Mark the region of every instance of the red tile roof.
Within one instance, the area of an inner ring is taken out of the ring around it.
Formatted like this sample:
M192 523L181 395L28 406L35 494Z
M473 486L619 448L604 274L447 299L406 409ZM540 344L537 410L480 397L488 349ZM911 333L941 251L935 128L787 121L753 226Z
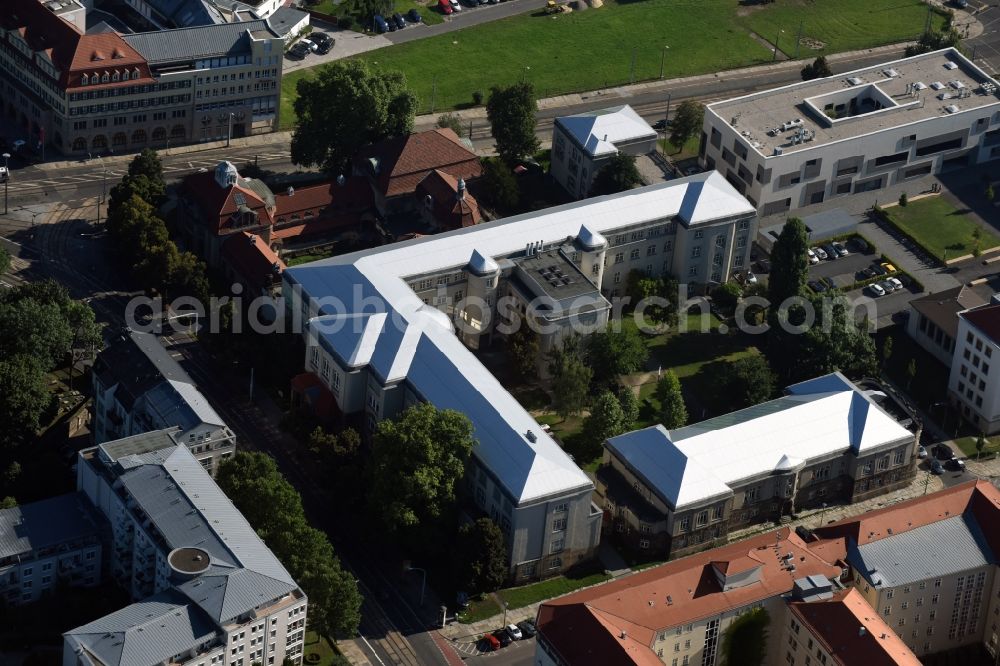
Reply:
M1000 344L1000 304L990 304L970 310L959 315L988 337L996 344Z
M375 178L378 190L387 197L391 197L413 193L421 180L432 170L440 169L458 178L463 178L467 181L479 177L482 172L478 157L463 144L453 130L440 128L385 140L361 150L355 162L362 173L370 174L372 169L369 160L378 160L378 172Z
M438 169L434 169L419 183L416 189L416 195L420 199L430 195L432 204L432 213L439 224L447 230L473 226L482 220L478 202L467 190L462 198L458 197L458 179Z
M832 599L808 602L804 601L791 602L789 606L792 612L819 642L836 663L845 666L856 666L860 664L867 666L918 666L922 664L917 657L892 629L885 623L855 588L835 593Z
M246 232L230 236L223 244L221 252L223 258L251 290L258 293L280 280L281 273L286 267L284 263L260 236Z
M326 214L346 211L355 212L370 209L373 205L373 195L369 186L363 177L350 177L341 186L333 181L305 187L291 188L292 194L287 190L275 194L276 215L281 225L281 217L290 222L291 216L295 214L301 215L309 211L315 218Z
M119 34L111 32L89 35L80 33L75 26L59 17L37 0L4 0L4 9L0 17L0 25L21 35L33 50L46 53L60 73L59 86L64 89L71 89L80 86L80 77L83 73L125 71L139 70L140 78L97 86L102 88L153 82L146 60L123 40ZM89 89L96 86L85 86Z
M264 200L258 193L246 186L246 181L242 178L244 185L220 187L216 180L213 169L189 175L184 181L184 186L201 208L205 221L209 224L216 235L241 231L239 229L228 227L229 220L239 208L236 199L236 194L241 193L247 208L257 213L261 224L273 222L273 217Z
M811 575L840 576L840 569L817 557L795 533L784 528L748 540L697 554L592 588L547 602L539 608L538 625L544 638L568 664L645 664L656 658L650 647L657 631L721 613L726 610L755 603L791 591L795 579ZM740 569L749 559L761 562L757 581L723 592L713 568L731 563ZM608 641L608 635L619 637L622 630L646 649L641 658L622 649L617 641ZM794 571L789 571L782 556L793 553Z

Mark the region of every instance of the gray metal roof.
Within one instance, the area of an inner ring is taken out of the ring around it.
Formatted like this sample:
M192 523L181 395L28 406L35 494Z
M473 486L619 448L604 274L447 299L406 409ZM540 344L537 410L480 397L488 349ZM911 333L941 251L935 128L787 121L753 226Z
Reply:
M151 63L186 61L226 55L241 55L249 53L251 40L249 33L264 32L275 38L281 38L269 25L266 20L250 21L191 27L165 31L157 31L123 35L123 39Z
M176 444L173 434L180 431L175 427L140 434L117 440L100 444L98 448L102 451L105 457L111 461L123 462L123 459L154 453L158 455L148 460L152 462L165 458Z
M164 539L169 550L182 547L199 547L210 554L213 570L200 577L208 586L185 584L179 588L218 622L227 621L267 601L278 598L296 589L297 585L285 568L267 547L242 515L185 446L178 444L162 462L138 466L121 473L120 480ZM221 586L216 577L228 578Z
M83 493L78 492L58 496L8 509L0 510L0 558L22 555L35 550L73 541L92 535L96 536L99 532L100 520Z
M976 568L996 561L994 555L984 538L979 526L971 515L959 515L895 535L891 535L861 546L851 545L847 559L875 587L893 587L912 583L929 578L936 578Z
M284 38L292 28L308 16L307 12L287 6L282 6L275 11L267 20L270 26Z
M101 663L110 666L143 666L170 661L173 657L216 637L216 627L203 611L188 602L184 596L173 590L168 590L140 602L132 604L92 622L67 632L64 636L67 644L75 650L83 650Z

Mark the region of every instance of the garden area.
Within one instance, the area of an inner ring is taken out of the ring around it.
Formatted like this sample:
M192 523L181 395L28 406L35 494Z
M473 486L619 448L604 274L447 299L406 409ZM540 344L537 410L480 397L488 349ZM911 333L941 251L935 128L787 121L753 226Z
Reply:
M802 23L802 57L911 40L921 34L927 15L927 6L919 0L779 0L765 5L737 6L728 0L690 0L635 2L609 0L603 8L547 17L540 11L373 51L360 56L374 65L402 71L419 101L419 113L437 112L469 105L474 91L486 92L494 85L504 86L523 80L531 81L539 97L610 87L660 77L688 76L771 62L773 51L752 36L753 31L772 41L777 35L780 49L791 51ZM313 74L308 68L285 75L281 94L283 126L295 125L292 109L298 79ZM485 53L504 53L504 58L484 60ZM656 31L636 28L648 25L657 25ZM425 17L438 16L432 11L420 11Z
M499 590L494 595L508 604L508 610L513 610L605 582L611 578L608 574L591 570L557 576L532 584ZM485 595L480 599L471 601L469 607L459 615L459 621L468 624L485 620L503 612L502 607L497 604L493 595Z
M970 209L957 207L946 196L932 196L909 202L904 206L895 206L883 210L888 222L894 225L942 262L967 255L985 252L1000 245L1000 238L974 220Z
M304 645L304 663L313 666L349 666L350 662L338 652L332 643L327 638L320 636L315 631L306 631Z

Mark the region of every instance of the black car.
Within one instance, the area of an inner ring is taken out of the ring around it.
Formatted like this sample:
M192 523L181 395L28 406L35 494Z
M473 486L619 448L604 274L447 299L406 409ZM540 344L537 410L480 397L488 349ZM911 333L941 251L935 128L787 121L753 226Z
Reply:
M408 21L412 23L418 23L422 22L422 18L420 14L416 8L411 8L406 16Z
M529 638L533 637L537 634L537 630L535 625L533 621L528 619L517 624L517 626L521 631L524 638Z
M654 130L661 131L665 130L669 123L665 118L656 121L652 126Z
M401 14L397 12L393 14L391 18L396 25L398 29L404 29L406 26L406 22Z
M879 276L883 276L887 274L887 271L879 264L873 262L870 268L875 275Z
M945 462L944 467L949 470L961 472L965 470L965 463L957 458L951 458Z
M824 277L820 280L830 289L834 289L835 285L830 277Z
M325 54L329 52L335 44L335 39L324 33L314 33L316 32L310 34L310 40L317 44L317 52L320 54Z
M819 293L825 292L828 288L827 288L826 284L818 280L813 280L808 282L808 285L814 292Z
M932 452L936 459L942 461L948 461L955 458L955 454L951 448L945 444L942 443L935 446Z
M501 647L509 646L513 642L506 629L507 628L502 628L493 632L493 636L500 642Z
M310 51L309 47L304 44L300 42L294 45L289 51L289 56L300 59L304 59L305 57Z

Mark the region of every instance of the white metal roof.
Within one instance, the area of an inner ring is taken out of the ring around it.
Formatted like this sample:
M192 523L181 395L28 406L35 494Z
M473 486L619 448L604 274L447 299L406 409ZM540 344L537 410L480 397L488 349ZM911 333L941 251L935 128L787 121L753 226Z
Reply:
M617 153L616 143L645 139L655 140L658 133L650 126L628 105L587 112L569 116L557 117L556 122L565 130L592 156L598 156Z
M674 509L730 493L732 486L741 480L762 474L786 471L805 461L850 450L860 453L882 445L912 437L911 433L873 403L838 372L788 387L790 395L740 411L670 432L660 425L624 434L608 440L608 447L631 466Z
M583 223L595 235L638 223L672 218L680 214L687 195L718 198L712 206L701 206L688 198L688 224L754 213L754 208L715 171L705 174L584 201L373 250L332 258L285 270L285 281L298 287L319 306L318 319L310 320L310 329L341 359L366 360L366 366L386 384L406 379L418 393L438 407L460 410L471 419L479 445L475 452L519 503L589 486L593 484L558 445L442 322L440 315L431 315L404 278L465 266L475 253L495 264L495 258L521 252L530 242L560 243L577 235ZM366 326L361 334L346 321L358 312L374 313L373 307L387 315L373 342ZM339 316L353 332L326 333L315 324L335 322Z

